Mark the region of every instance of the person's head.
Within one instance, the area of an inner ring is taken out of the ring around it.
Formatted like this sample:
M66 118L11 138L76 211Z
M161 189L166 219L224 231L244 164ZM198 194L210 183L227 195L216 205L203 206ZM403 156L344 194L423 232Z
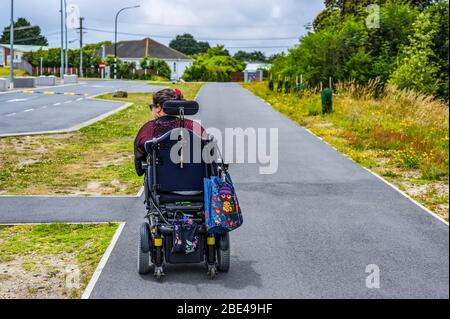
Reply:
M170 89L164 89L157 92L153 95L153 102L150 106L151 111L153 116L157 118L168 115L164 112L164 111L162 107L165 102L171 100L183 100L184 98L181 91L177 89L174 90Z

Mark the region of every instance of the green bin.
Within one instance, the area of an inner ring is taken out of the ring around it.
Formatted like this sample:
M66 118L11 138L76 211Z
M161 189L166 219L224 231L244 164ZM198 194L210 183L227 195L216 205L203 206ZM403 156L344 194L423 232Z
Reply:
M321 91L322 107L322 113L324 114L333 112L332 111L332 96L333 94L332 89L328 88Z

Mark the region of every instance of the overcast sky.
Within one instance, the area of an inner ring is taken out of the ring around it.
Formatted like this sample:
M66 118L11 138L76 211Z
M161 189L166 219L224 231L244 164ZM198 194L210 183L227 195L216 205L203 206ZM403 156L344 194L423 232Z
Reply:
M84 23L87 28L107 31L111 33L90 30L84 35L85 43L91 43L106 40L114 41L114 18L117 11L125 6L140 5L140 8L122 12L119 18L119 32L131 34L119 34L118 40L139 39L147 35L160 42L167 45L176 34L191 33L199 40L206 40L213 45L217 43L224 44L232 53L240 49L247 51L260 50L268 54L283 51L297 43L299 37L305 33L305 25L312 22L315 17L324 7L323 0L158 0L67 0L67 3L75 3L80 9L81 16L86 18ZM59 10L60 0L14 0L15 18L25 17L34 25L39 25L52 47L60 45L59 29L60 25ZM10 13L10 0L0 0L0 27L9 25ZM76 40L79 36L76 30L69 30L69 40ZM79 45L78 41L73 41L71 48Z

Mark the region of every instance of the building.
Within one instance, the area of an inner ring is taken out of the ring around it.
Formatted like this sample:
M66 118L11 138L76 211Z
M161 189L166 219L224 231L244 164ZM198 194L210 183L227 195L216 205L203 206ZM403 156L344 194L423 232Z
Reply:
M23 57L24 53L29 52L33 52L37 51L41 49L46 49L47 47L40 46L26 45L14 45L14 63L22 63L23 61ZM0 67L3 67L9 64L10 58L10 45L8 44L0 44Z
M168 47L150 38L144 38L146 39L139 40L123 41L117 42L117 57L123 61L128 63L135 62L137 69L140 69L140 61L146 57L158 59L165 61L171 70L171 80L179 80L183 75L185 70L191 66L193 62L193 59L178 51ZM114 56L114 44L105 48L105 54Z

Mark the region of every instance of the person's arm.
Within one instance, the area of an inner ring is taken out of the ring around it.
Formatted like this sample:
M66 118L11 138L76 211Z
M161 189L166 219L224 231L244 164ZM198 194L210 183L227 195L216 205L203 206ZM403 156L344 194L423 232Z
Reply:
M152 139L152 122L149 122L141 128L135 139L134 144L134 159L135 169L138 176L141 176L145 174L145 172L142 168L142 161L146 161L146 157L147 155L145 151L144 146L145 142Z

